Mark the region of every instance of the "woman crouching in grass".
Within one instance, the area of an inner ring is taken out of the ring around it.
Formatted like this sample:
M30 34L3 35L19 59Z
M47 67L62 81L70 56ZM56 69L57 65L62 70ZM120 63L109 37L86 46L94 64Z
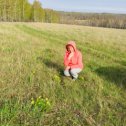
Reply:
M80 51L78 49L77 51L76 45L74 41L70 41L66 46L66 52L64 58L64 64L66 68L65 67L64 75L67 76L71 76L73 80L76 80L78 78L78 74L82 71L83 67L82 59L82 55Z

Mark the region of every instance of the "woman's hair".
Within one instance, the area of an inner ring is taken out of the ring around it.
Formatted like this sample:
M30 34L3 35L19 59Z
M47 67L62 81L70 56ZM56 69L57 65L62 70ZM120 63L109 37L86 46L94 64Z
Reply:
M66 47L67 51L69 47L73 47L73 46L68 44Z
M75 51L74 47L70 44L69 43L66 47L66 48L68 52L68 47L72 47L74 50Z

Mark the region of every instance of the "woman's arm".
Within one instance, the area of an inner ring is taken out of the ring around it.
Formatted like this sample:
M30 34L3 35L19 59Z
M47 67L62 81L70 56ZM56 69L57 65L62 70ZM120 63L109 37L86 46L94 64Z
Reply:
M66 53L64 57L64 65L67 66L68 66L68 65L70 61L68 58L68 53Z
M64 65L67 66L69 65L71 59L74 55L74 53L69 53L71 54L66 53L68 54L65 54L64 59Z

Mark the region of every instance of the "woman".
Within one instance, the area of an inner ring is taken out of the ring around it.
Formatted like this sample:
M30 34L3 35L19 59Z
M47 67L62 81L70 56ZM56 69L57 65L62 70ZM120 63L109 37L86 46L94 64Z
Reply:
M79 74L82 70L83 69L82 56L81 52L78 50L77 51L76 45L74 41L70 41L66 46L66 52L64 58L64 64L66 68L65 67L64 75L67 76L72 76L72 79L76 80L78 77L78 72Z

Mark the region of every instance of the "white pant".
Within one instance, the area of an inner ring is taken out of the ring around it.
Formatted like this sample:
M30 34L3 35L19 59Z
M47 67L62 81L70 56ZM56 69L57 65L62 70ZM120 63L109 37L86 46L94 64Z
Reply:
M79 73L83 70L79 68L72 68L74 69L69 69L64 71L64 75L67 76L71 76L76 79L78 78L78 73Z

